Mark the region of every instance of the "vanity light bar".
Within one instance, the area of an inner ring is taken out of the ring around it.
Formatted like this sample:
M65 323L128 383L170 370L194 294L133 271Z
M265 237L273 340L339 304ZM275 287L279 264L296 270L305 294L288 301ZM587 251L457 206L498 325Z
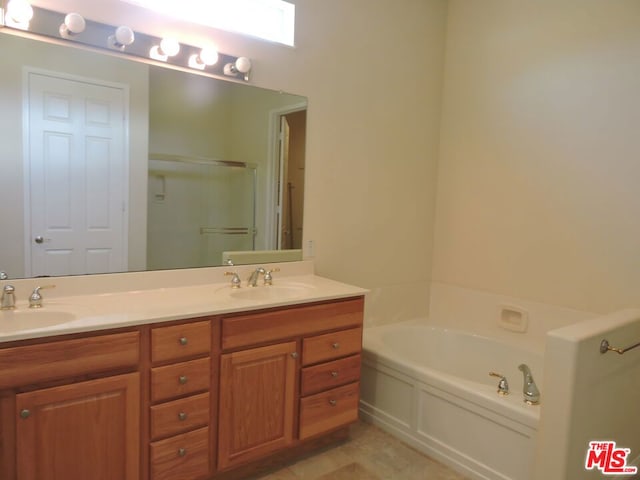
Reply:
M217 52L209 46L197 47L160 38L134 31L126 25L115 26L87 20L77 13L66 14L38 7L32 7L27 0L0 0L2 17L0 27L27 31L32 34L69 42L112 51L122 54L152 61L161 62L170 66L194 70L213 77L243 81L248 82L252 62L246 57L237 57ZM25 3L34 12L28 22L19 24L10 20L7 10L11 2Z

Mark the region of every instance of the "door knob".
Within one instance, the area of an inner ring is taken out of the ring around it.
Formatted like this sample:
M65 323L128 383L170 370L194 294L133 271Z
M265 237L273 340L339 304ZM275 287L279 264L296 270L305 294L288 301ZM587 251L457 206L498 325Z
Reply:
M34 240L36 244L42 244L44 242L44 238L41 236L36 236Z

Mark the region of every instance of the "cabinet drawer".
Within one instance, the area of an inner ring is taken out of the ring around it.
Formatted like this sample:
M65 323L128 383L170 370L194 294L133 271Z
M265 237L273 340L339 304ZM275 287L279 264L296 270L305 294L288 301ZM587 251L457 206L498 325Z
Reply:
M302 360L302 365L308 365L338 358L361 352L362 338L362 328L355 328L307 338L303 339Z
M209 423L210 409L210 398L209 393L205 393L170 402L165 403L151 407L151 439L154 440L190 430L199 427L205 426Z
M361 359L360 355L355 355L340 360L324 363L310 367L303 368L301 378L301 395L305 396L342 385L356 381L360 378L361 363Z
M308 306L274 310L257 313L236 315L222 319L222 349L226 350L300 336L340 328L361 326L363 321L363 312L364 300L362 296L358 298Z
M209 354L211 347L211 324L209 320L170 326L153 328L151 332L151 348L152 362L156 363L159 362L182 359L201 354Z
M300 439L302 440L354 422L358 419L359 383L355 383L304 398L300 402Z
M194 480L208 475L210 471L209 440L209 427L200 429L163 440L151 443L150 455L151 469L151 480Z
M153 368L151 372L151 397L153 403L210 389L210 377L211 371L209 358L202 359L194 360L166 366Z
M50 341L46 343L0 349L0 389L33 384L42 381L50 381L80 375L130 367L137 368L139 357L139 332L131 332L96 336L58 341Z

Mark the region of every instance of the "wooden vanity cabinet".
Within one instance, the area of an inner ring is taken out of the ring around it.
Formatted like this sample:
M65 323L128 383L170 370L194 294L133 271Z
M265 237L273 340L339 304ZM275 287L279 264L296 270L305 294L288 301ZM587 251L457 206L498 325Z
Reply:
M355 422L358 417L360 358L364 299L358 298L223 317L221 325L222 353L221 357L218 453L218 468L222 471L233 468L331 432Z
M51 340L0 349L0 478L10 480L54 480L63 479L139 480L140 476L140 377L138 370L140 354L139 331L132 331L63 340Z
M270 456L312 448L338 434L346 434L344 427L357 419L362 323L364 298L354 298L216 317L206 317L114 330L0 344L0 480L209 480L219 476L242 475L243 468L256 468L273 460Z
M212 345L219 345L218 323L215 317L192 320L167 326L161 325L152 326L150 354L151 358L150 381L149 434L150 480L197 480L211 477L214 469L215 409L217 394L217 382L216 367L218 359Z

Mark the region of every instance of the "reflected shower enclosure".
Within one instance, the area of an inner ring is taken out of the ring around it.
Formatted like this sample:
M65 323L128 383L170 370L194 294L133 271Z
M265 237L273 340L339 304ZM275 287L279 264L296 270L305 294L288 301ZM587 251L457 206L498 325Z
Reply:
M165 269L221 265L223 251L255 250L256 165L168 155L153 155L149 160L147 263L149 269Z

